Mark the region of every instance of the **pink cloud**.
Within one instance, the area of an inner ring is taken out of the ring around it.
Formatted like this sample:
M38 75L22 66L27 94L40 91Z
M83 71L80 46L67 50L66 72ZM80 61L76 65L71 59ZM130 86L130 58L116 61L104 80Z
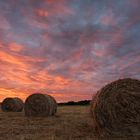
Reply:
M11 27L8 21L4 16L0 15L0 22L1 20L0 25L0 29L7 30L11 28Z

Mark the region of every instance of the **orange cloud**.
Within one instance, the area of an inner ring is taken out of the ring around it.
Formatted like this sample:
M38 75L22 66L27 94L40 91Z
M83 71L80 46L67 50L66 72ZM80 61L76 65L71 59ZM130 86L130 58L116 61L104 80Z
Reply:
M42 17L46 17L49 16L49 12L47 10L37 9L36 12L37 15Z
M10 64L15 64L13 65L19 66L23 68L27 68L27 65L21 60L16 56L13 56L3 51L0 51L0 61L6 62Z
M38 65L37 67L36 63L47 61L46 59L34 57L26 56L25 55L23 56L17 53L23 50L23 46L20 45L16 43L10 43L8 46L10 50L5 50L4 47L0 50L0 65L1 63L0 72L1 77L0 82L0 100L4 99L3 98L8 96L13 97L17 96L23 98L21 99L25 99L29 94L36 92L42 92L46 93L47 90L51 90L50 91L63 89L64 87L68 86L69 82L69 80L64 78L60 76L53 76L48 74L48 70L46 69L39 71L37 69ZM14 51L16 53L11 53ZM3 46L3 45L1 43L1 46Z
M2 102L4 98L9 97L18 97L24 100L26 99L27 95L28 94L20 91L15 91L10 89L2 88L0 86L0 102Z
M9 44L9 49L12 51L17 52L19 52L25 47L14 42Z

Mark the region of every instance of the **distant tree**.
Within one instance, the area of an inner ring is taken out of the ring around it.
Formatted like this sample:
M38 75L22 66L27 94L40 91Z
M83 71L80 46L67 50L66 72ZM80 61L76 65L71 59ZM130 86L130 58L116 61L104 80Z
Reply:
M75 105L76 103L74 101L70 101L65 104L69 105Z
M79 101L77 102L71 101L64 103L60 103L57 105L89 105L91 101L89 100L82 100L84 101Z

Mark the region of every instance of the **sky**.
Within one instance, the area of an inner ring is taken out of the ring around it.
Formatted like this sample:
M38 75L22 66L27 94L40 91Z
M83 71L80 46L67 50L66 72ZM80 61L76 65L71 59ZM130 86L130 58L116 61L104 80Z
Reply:
M56 98L58 102L85 100L86 99L91 99L94 94L102 87L109 82L122 78L128 77L133 78L140 79L140 0L11 0L0 0L0 101L7 97L19 97L25 100L30 94L38 92L49 94Z

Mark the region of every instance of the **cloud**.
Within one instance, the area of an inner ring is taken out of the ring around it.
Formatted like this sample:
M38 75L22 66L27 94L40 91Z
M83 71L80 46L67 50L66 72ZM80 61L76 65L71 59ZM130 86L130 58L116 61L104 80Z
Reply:
M106 0L100 1L94 0L70 0L72 1L64 0L57 1L55 0L44 0L36 1L32 0L16 1L4 0L6 1L0 1L0 20L2 21L0 24L0 81L0 100L8 96L18 96L24 99L32 93L37 92L49 93L54 96L55 96L58 101L79 100L84 99L91 99L91 96L98 90L107 83L117 79L125 77L140 78L139 69L140 71L140 60L139 56L140 54L139 39L140 35L139 0L132 1L128 0L120 1Z
M10 25L6 18L3 17L5 16L0 15L0 22L1 20L0 25L0 29L2 30L6 30L10 29Z

